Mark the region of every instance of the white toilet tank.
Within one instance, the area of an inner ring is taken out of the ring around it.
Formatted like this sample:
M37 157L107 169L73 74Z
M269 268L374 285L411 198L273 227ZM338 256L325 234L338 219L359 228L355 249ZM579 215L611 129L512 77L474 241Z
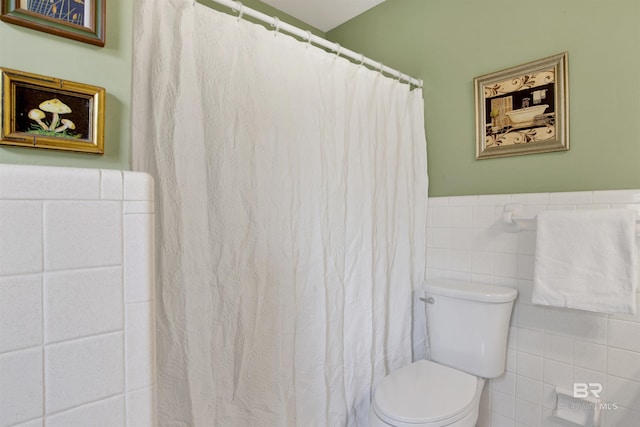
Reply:
M517 295L516 289L490 285L443 279L435 279L427 282L425 288L427 300L427 318L431 360L484 378L492 378L500 376L505 371L506 346L513 303Z

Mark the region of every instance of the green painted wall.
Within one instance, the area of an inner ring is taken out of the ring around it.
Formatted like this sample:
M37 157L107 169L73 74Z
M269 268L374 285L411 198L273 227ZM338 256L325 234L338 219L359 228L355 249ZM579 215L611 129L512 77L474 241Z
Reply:
M103 156L50 150L0 146L0 163L6 163L116 169L130 169L131 129L130 125L132 64L132 20L134 0L107 0L106 46L101 48L3 22L0 22L0 66L103 87L106 89L105 152ZM324 33L297 20L257 0L243 0L243 4L270 15L279 16L281 20L301 27L323 37ZM214 3L209 0L200 0L202 4L215 7ZM228 8L217 8L228 13Z
M534 2L516 0L388 0L380 5L328 33L327 38L424 80L425 114L431 196L640 188L640 0L539 0ZM570 151L549 153L475 161L473 77L481 75L563 52L569 51L570 133Z
M129 169L130 143L130 112L132 11L133 4L131 0L111 0L106 2L107 6L106 46L102 48L14 25L0 21L0 66L103 87L107 91L105 119L105 155L96 155L27 148L0 146L0 163L11 163L79 167Z

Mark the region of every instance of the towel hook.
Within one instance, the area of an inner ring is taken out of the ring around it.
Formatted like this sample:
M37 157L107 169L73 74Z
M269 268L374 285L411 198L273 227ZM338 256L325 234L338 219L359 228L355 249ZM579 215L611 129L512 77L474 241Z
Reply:
M241 1L237 0L239 1L235 1L236 6L239 13L237 18L238 22L242 19L244 12L244 6ZM234 9L235 11L235 6Z
M274 38L279 33L280 27L280 20L278 17L274 17L274 22L270 25L273 27L275 27Z

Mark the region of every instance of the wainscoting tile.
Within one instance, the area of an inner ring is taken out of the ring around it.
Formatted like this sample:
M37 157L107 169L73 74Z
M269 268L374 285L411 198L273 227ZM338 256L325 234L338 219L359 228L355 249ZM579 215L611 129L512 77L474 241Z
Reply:
M472 206L478 204L478 196L473 195L471 196L464 196L450 197L449 200L449 205L452 206Z
M484 205L482 206L490 205L494 206L508 204L512 203L512 196L509 194L500 194L496 195L480 195L478 198L478 205Z
M100 198L100 171L96 169L88 169L14 165L3 165L0 169L0 199L61 200L84 200Z
M152 326L154 321L154 315L152 303L126 304L125 336L126 348L126 367L127 391L140 388L150 386L154 383L155 373L155 332Z
M50 343L119 330L123 329L123 300L122 271L121 267L111 267L47 273L44 277L45 331L45 342Z
M499 219L495 212L495 206L473 206L473 228L478 228L485 229L490 227L494 225Z
M430 237L427 241L427 247L434 248L451 248L451 229L446 227L441 228L433 228Z
M514 396L515 392L516 375L507 372L499 377L491 380L491 389L511 396Z
M125 299L126 303L149 301L154 298L155 271L154 266L154 247L155 243L154 234L154 216L145 214L124 215L124 275Z
M542 357L523 352L517 352L516 373L517 371L518 376L523 376L538 381L542 381L543 377L543 361Z
M42 277L38 275L0 277L0 353L36 346L42 344Z
M125 171L123 172L124 188L124 200L131 201L131 200L154 201L154 185L153 178L146 173Z
M122 202L103 201L92 202L44 202L44 229L45 269L50 270L77 269L121 264L122 260Z
M640 352L640 324L638 323L611 319L608 323L608 345L617 348L636 352Z
M511 199L511 203L515 204L532 205L545 205L549 204L550 198L550 193L522 193L518 194L512 194Z
M516 402L516 421L521 423L529 427L542 427L542 410L541 406L527 402L523 400L517 399Z
M6 201L0 200L0 276L40 272L42 268L42 203L29 201Z
M447 206L434 206L429 209L431 218L430 226L434 228L447 227L451 227L451 208Z
M607 373L618 377L630 379L631 380L640 382L640 353L617 349L612 347L608 348L607 367Z
M638 427L640 416L640 412L627 409L623 407L618 407L615 409L603 411L604 419L603 427Z
M97 426L125 426L125 409L124 396L120 395L90 404L80 406L76 408L47 417L47 422L46 427ZM153 424L128 424L132 427L137 426L150 426Z
M427 248L427 266L430 268L444 270L449 270L451 265L451 249L431 248Z
M451 226L458 228L471 228L473 224L473 210L472 206L456 206L451 208Z
M589 191L580 191L578 192L569 192L551 193L550 196L549 203L554 204L560 205L573 204L573 205L580 204L587 204L592 203L593 199L593 192Z
M513 287L519 292L509 332L506 369L506 374L491 382L490 413L484 413L483 422L495 427L507 426L518 427L542 425L550 427L568 427L567 423L552 416L551 412L555 407L555 385L571 390L575 381L600 382L605 387L602 394L611 403L618 397L619 410L603 410L603 427L636 427L640 418L640 328L640 309L637 315L608 315L574 310L533 305L531 301L536 243L536 230L508 233L500 223L505 204L519 204L521 216L534 216L545 210L560 209L594 209L627 208L640 211L640 190L619 191L521 194L477 196L477 203L466 196L443 198L429 207L438 206L436 223L450 231L452 249L447 255L447 262L438 262L438 268L428 270L431 277L457 277L461 279ZM471 226L468 225L469 207L472 211ZM431 227L427 232L430 236L435 231Z
M593 204L612 203L640 203L640 190L608 190L606 191L593 191Z
M503 393L498 391L494 389L491 395L491 408L494 413L501 415L510 419L513 419L515 415L515 400L512 394L507 393Z
M0 355L0 426L4 427L43 416L43 393L42 350L38 348L8 353Z
M101 170L101 193L100 198L103 200L115 200L119 201L123 199L123 182L122 171L116 170Z
M429 208L436 207L444 206L448 206L449 204L449 197L430 197L428 200L428 204Z
M543 363L544 375L544 382L553 385L564 388L569 390L573 389L573 369L572 365L554 361L546 358Z
M558 361L571 364L573 363L573 339L565 336L549 334L545 334L544 351L544 356L547 358ZM540 318L539 323L542 323L542 318Z
M607 364L607 347L603 345L578 340L574 340L573 358L573 362L576 366L600 372L605 372Z
M136 426L156 426L156 419L155 415L156 411L154 403L155 401L154 397L155 387L152 386L129 392L127 396L127 426L135 427Z
M14 427L44 427L44 418L40 418L32 420L13 426Z
M543 356L544 334L540 331L536 331L522 328L518 328L518 350L522 351L538 356Z
M47 413L50 414L109 397L124 392L124 385L123 334L118 332L47 346L45 350L45 392Z
M154 213L154 201L124 201L123 206L123 214L149 214Z
M606 388L608 402L616 403L625 407L636 411L640 411L640 399L638 398L640 395L640 382L637 382L609 375L606 380L607 387Z
M521 376L518 376L516 382L516 398L526 401L534 405L541 405L542 399L542 382Z

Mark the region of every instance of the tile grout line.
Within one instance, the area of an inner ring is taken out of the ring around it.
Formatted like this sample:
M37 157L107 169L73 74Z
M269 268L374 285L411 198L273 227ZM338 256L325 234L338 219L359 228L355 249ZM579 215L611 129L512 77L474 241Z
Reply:
M41 271L40 278L41 300L41 308L40 312L41 316L41 349L40 347L42 370L42 412L43 426L46 426L46 417L47 413L46 400L46 370L45 337L46 333L45 308L45 239L45 202L43 199L41 202Z
M122 322L123 328L122 341L123 385L124 407L124 425L128 426L129 417L128 380L128 375L129 367L127 363L127 335L128 331L127 322L127 301L125 281L126 281L125 270L127 262L125 257L126 247L125 241L126 237L125 204L126 203L124 190L125 184L125 172L120 171L121 183L121 236L120 240L121 248L121 279L122 301Z

